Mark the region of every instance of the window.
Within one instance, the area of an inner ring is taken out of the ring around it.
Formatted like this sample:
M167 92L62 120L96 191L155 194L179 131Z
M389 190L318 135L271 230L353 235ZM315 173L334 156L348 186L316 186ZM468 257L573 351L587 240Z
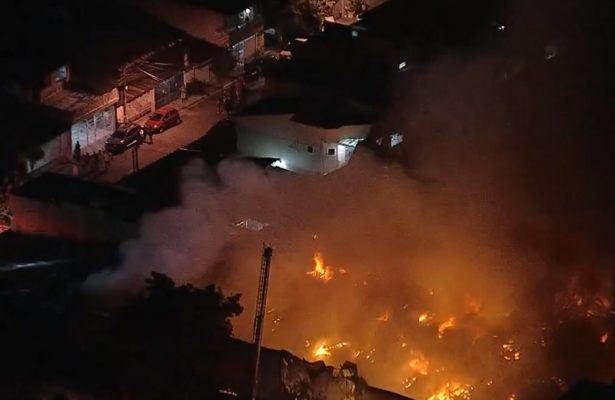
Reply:
M250 22L254 19L254 14L253 7L249 7L242 11L238 14L238 28L240 28L244 26Z
M313 153L314 151L313 146L307 146L307 152L309 153Z
M335 156L335 148L329 148L327 152L328 155L331 156Z
M52 83L56 83L67 80L68 76L68 70L67 66L62 66L56 70L51 73L51 75Z
M248 7L237 14L231 15L225 17L225 27L227 31L231 31L236 29L240 29L249 23L254 20L255 16L253 7Z

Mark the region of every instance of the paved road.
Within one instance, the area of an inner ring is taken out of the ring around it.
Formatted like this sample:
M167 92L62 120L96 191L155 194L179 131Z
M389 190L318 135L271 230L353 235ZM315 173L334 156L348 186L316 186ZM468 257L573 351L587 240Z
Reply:
M217 105L216 96L211 96L185 108L181 109L181 103L174 103L170 105L179 108L183 122L179 125L169 129L159 134L154 135L153 144L145 143L139 146L138 153L139 167L142 168L156 161L180 148L188 145L206 134L223 116L217 113ZM95 179L107 182L116 182L133 172L132 149L129 149L123 153L112 157L109 169L105 172L98 175ZM141 119L138 123L144 123Z

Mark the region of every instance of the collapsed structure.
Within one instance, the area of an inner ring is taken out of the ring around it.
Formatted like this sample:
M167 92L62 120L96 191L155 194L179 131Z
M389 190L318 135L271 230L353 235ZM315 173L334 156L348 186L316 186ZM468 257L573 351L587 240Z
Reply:
M295 356L287 351L270 349L262 347L260 358L257 398L267 400L412 400L406 397L384 390L369 386L367 382L359 375L357 366L350 362L346 362L339 368L328 366L322 361L310 362ZM227 354L221 364L216 378L220 392L231 398L246 398L250 395L251 374L253 366L254 348L253 344L233 339L228 347L231 354Z

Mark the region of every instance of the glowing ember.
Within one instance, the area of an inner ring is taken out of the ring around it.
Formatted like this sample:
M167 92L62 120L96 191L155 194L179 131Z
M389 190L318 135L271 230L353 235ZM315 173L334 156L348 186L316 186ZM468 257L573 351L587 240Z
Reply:
M402 381L402 385L403 385L405 389L409 389L416 381L416 377L411 377L413 378L404 378Z
M455 319L454 317L450 317L439 325L438 328L438 337L441 339L443 336L445 331L455 326Z
M307 272L307 274L319 279L323 280L324 282L328 282L333 278L334 274L333 270L329 267L325 265L322 256L318 251L313 255L314 265L314 270Z
M427 324L429 319L429 315L426 311L425 313L420 314L418 318L418 322L422 324Z
M502 345L502 349L503 357L506 361L516 361L520 360L520 352L516 349L515 349L513 340L509 340L509 341Z
M427 400L471 400L471 391L473 390L472 386L468 385L462 385L456 382L450 382L445 385L441 388L434 394L430 396Z
M416 357L412 359L409 363L409 365L413 372L417 374L423 375L427 375L430 363L428 359L422 354L418 353Z
M606 332L602 334L600 340L601 343L606 343L609 337L609 334Z
M389 320L390 315L388 310L383 313L383 314L378 317L377 318L378 322L379 321L385 322Z

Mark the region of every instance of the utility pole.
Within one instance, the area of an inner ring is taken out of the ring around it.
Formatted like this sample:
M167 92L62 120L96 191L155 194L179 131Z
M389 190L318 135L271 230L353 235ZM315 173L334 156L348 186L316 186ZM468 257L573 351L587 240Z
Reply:
M139 169L139 156L138 152L139 148L139 144L137 141L133 147L131 152L132 156L132 165L133 173L137 172Z
M253 342L255 345L255 361L253 375L251 400L256 400L257 396L259 367L264 320L266 312L266 305L268 284L271 262L273 251L271 245L264 245L262 255L259 279L259 285L257 297L256 311L255 315L253 331Z
M122 65L121 78L121 88L123 112L123 123L127 123L127 93L128 89L126 71L126 67Z

